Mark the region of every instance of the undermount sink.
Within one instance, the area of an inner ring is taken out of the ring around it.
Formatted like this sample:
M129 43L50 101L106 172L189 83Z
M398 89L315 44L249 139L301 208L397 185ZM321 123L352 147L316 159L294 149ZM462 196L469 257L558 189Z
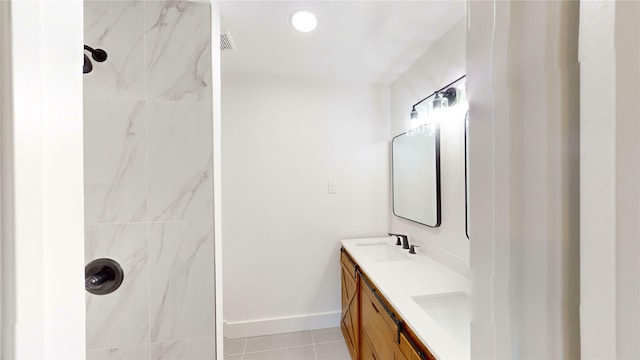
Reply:
M376 243L374 244L357 244L358 248L370 259L376 261L394 261L409 260L409 255L405 255L400 247L396 247L392 245L385 243Z
M426 314L430 316L440 327L444 331L461 342L468 344L470 340L471 302L468 294L463 292L452 292L432 295L414 296L412 298Z

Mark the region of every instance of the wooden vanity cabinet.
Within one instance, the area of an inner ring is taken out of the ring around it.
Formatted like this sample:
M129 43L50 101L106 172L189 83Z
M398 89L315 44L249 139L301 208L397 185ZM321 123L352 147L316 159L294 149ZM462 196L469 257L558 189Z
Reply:
M365 336L363 336L361 343L361 347L360 352L361 356L360 360L382 360L375 356L376 355L370 343L369 339ZM351 359L354 360L354 358Z
M360 347L360 335L359 292L360 280L356 265L344 251L341 251L341 299L342 303L341 328L346 344L352 359L356 360L360 359L358 355Z
M361 296L361 328L362 338L366 338L369 342L374 358L378 360L394 358L394 352L395 338L398 330L396 326L395 322L387 312L388 307L379 300L374 294L368 283L362 283L367 280L361 279L361 284L360 288Z
M437 360L418 339L413 332L404 325L402 320L390 304L379 292L365 274L343 249L341 255L342 303L341 329L352 360Z
M394 349L394 360L419 360L423 359L409 342L407 338L404 334L400 334L400 342ZM436 360L431 354L427 352L425 358L431 360L431 359Z

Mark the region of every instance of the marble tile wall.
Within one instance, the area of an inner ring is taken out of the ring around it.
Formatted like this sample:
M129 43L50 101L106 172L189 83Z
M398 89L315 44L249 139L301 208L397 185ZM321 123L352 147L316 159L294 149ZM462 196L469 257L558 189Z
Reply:
M120 263L125 272L124 282L116 292L103 296L86 294L87 359L214 359L214 290L211 75L210 5L189 1L85 0L85 44L106 50L109 58L103 63L94 63L93 72L84 75L85 213L85 262L102 257L112 258Z

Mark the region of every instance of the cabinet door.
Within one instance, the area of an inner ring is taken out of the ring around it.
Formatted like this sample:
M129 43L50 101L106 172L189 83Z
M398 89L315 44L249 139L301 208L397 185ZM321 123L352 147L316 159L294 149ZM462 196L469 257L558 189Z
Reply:
M358 360L359 338L359 322L358 285L359 279L355 272L355 268L343 253L341 262L342 304L341 328L348 349L353 360Z
M401 351L400 347L396 345L394 348L394 360L412 360L412 358L410 357L406 357L404 353Z
M394 339L396 331L392 320L386 312L383 304L380 303L366 285L360 285L361 299L361 309L362 329L363 337L367 337L370 341L370 345L377 356L379 360L393 359L394 355L395 340Z
M429 360L437 360L426 348L423 348L421 343L416 343L416 346L420 347L420 351L425 355L422 358L418 353L418 349L414 348L409 342L407 338L403 332L400 337L400 342L397 347L397 351L396 356L394 360L421 360L425 358Z
M361 356L361 360L383 360L385 359L381 359L376 356L372 346L371 345L368 338L365 336L363 336L362 339Z

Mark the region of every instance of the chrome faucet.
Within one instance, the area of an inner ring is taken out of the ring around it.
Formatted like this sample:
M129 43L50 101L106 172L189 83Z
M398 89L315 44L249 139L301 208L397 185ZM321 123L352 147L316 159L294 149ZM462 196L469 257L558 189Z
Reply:
M403 249L408 249L410 248L409 244L408 237L407 235L401 234L388 233L389 236L396 236L397 240L396 245L400 245L402 244ZM401 244L401 240L402 238L402 242Z

